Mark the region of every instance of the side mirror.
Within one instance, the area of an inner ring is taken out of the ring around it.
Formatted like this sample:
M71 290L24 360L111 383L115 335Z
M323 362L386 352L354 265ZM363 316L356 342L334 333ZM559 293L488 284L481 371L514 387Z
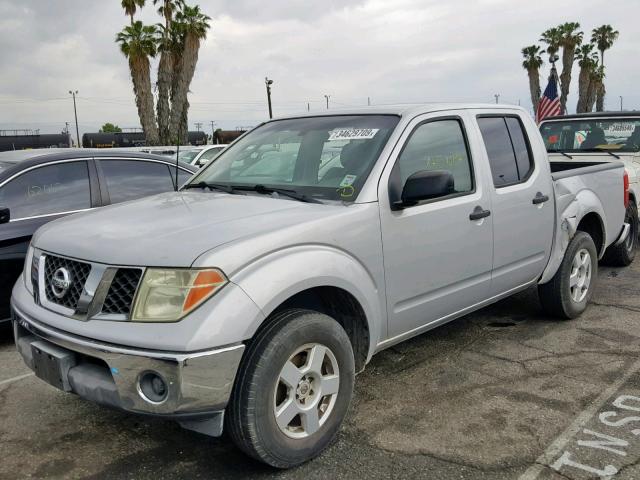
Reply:
M403 188L400 201L394 203L395 207L400 209L409 206L416 205L418 202L448 195L455 192L453 175L448 171L429 171L423 170L413 174L407 179Z
M10 209L7 207L1 207L0 205L0 224L8 223L10 220Z

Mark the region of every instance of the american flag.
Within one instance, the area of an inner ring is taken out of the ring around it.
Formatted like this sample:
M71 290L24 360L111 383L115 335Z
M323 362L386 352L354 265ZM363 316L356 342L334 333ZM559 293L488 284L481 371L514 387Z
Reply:
M561 107L558 92L558 79L555 67L553 67L549 79L548 84L538 104L536 115L536 119L538 123L546 118L561 115Z

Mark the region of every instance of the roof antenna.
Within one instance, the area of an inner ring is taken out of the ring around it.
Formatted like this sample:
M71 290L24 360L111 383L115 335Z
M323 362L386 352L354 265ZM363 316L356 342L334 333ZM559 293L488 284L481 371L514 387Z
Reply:
M178 176L179 168L178 170L179 160L178 161L179 153L179 137L177 137L176 144L176 154L175 175L175 190L177 193L178 189Z

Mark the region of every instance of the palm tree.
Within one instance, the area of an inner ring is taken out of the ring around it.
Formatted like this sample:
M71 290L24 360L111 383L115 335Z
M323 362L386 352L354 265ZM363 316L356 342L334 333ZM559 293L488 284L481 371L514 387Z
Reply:
M210 27L209 21L210 17L202 13L198 6L191 7L183 4L181 8L176 14L175 25L180 35L181 43L183 48L178 62L177 75L172 94L172 106L169 125L169 129L172 135L180 134L180 141L187 142L186 127L186 113L188 109L188 93L190 84L193 78L198 58L199 49L202 41L206 38L207 32Z
M561 86L561 93L560 100L562 112L567 112L566 105L570 88L572 69L575 57L576 48L581 45L583 38L583 32L578 30L581 25L577 22L567 22L558 27L561 33L560 45L562 48L562 62L563 68L560 76Z
M131 22L132 27L134 23L133 18L138 8L142 8L145 4L145 0L121 0L121 5L124 10L126 15L130 16Z
M575 58L578 62L580 69L578 84L579 96L576 108L576 113L583 113L587 111L587 105L589 92L589 88L592 74L598 64L598 59L596 54L594 51L595 46L590 43L577 48L575 55Z
M128 60L139 118L146 137L147 144L152 145L157 144L159 140L154 111L154 105L150 77L150 63L149 58L156 56L156 38L157 34L155 26L146 26L140 21L136 21L130 26L126 26L116 37L116 42L120 44L121 51Z
M606 50L610 49L619 36L619 32L610 25L606 24L592 30L592 35L591 40L597 47L600 53L600 60L602 68L604 69L604 54ZM602 81L601 87L597 93L596 110L599 111L604 111L604 102L606 91L604 81Z
M604 55L605 51L611 48L614 42L618 39L619 35L618 31L613 29L612 25L603 25L599 27L592 30L592 35L591 40L597 47L600 54L601 63L604 67Z
M158 13L164 17L164 25L158 24L159 37L158 40L158 49L160 53L160 58L158 66L157 87L158 96L157 105L157 120L160 139L161 143L166 144L171 143L169 132L170 108L169 99L173 75L174 75L176 54L174 54L176 49L175 43L176 39L172 28L174 15L177 10L184 5L184 0L153 0L154 5L161 4L158 8Z
M556 57L560 47L560 43L562 35L559 27L554 27L549 29L542 33L540 40L548 45L546 50L549 55L549 62L554 64L557 59Z
M591 73L590 78L590 82L588 91L587 100L586 111L589 112L593 111L594 105L597 100L597 95L599 91L603 88L602 86L604 82L604 70L601 65L595 67Z
M530 94L534 112L537 111L537 107L541 96L540 77L539 69L544 64L541 54L541 47L537 45L532 45L522 49L521 51L524 58L522 65L525 70L527 70L529 80Z

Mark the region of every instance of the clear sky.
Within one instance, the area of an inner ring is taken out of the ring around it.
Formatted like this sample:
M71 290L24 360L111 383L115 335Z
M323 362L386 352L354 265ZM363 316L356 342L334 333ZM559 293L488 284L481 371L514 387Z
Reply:
M199 0L202 10L212 18L210 33L202 47L190 97L189 128L202 121L209 132L211 119L223 128L254 125L267 117L264 80L265 74L274 80L273 99L275 116L306 110L308 101L312 111L325 108L324 94L331 95L329 107L362 106L370 96L372 104L454 101L494 102L494 94L500 94L500 102L521 104L530 110L527 76L521 65L520 48L536 42L544 29L565 21L579 21L585 33L606 22L620 31L620 39L606 55L608 108L619 109L620 95L624 96L624 108L640 110L640 65L638 54L640 47L640 0L447 0ZM73 106L68 90L79 90L78 109L80 132L95 131L106 121L125 127L139 126L126 60L114 42L115 34L128 22L117 0L0 0L0 128L39 128L44 133L58 133L67 121L73 124ZM137 18L147 22L160 21L150 0ZM575 64L569 110L575 111L578 70ZM545 65L542 82L544 88L547 72Z

